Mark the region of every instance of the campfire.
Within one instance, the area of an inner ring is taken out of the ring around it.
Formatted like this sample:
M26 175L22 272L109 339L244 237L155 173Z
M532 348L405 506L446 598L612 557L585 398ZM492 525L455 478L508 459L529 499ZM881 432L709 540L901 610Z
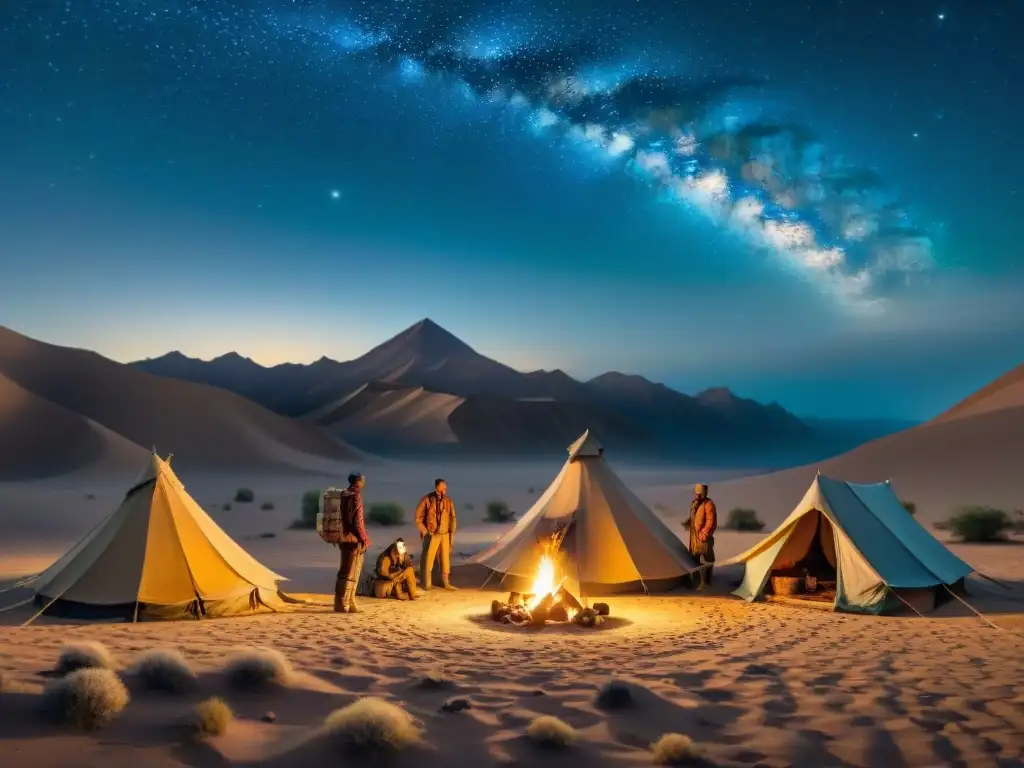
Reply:
M557 577L557 554L566 530L562 527L553 534L542 555L529 592L525 593L512 591L505 602L494 600L491 605L491 616L495 621L521 626L542 627L549 622L562 623L571 622L580 626L591 627L600 626L609 612L608 604L598 603L591 608L585 607L565 586L566 577Z

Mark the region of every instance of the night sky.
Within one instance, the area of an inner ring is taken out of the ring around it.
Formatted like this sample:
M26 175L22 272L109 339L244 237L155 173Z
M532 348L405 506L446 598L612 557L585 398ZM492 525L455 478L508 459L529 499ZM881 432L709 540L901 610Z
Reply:
M718 384L806 415L927 418L1024 359L1024 187L1024 3L1007 0L689 0L467 1L5 0L0 18L0 324L55 343L84 346L123 362L176 349L205 359L234 349L263 363L353 357L427 315L487 355L523 369L560 367L582 378L610 369L641 373L688 392Z

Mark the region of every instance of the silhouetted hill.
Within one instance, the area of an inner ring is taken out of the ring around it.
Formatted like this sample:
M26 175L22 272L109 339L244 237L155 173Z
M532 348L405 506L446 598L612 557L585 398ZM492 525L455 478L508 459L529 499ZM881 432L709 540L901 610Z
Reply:
M277 412L311 421L349 439L371 446L453 442L473 451L517 451L547 447L560 448L587 427L601 439L638 451L683 451L701 455L726 454L737 459L769 453L778 457L822 452L821 437L777 404L765 405L738 397L724 387L692 397L637 375L609 372L582 383L561 370L521 372L483 355L429 319L424 319L358 358L343 362L323 358L309 365L287 364L266 368L232 353L204 363L175 353L130 364L154 374L218 386L250 398ZM431 441L431 428L439 435Z
M362 456L357 450L333 439L315 427L282 416L225 389L151 375L85 350L62 347L37 341L0 326L0 457L8 454L19 476L39 476L99 466L134 470L152 445L164 452L177 452L180 465L214 469L339 468L333 463ZM180 371L210 370L208 363L196 366L183 355L164 356ZM227 356L211 363L216 371L253 362Z

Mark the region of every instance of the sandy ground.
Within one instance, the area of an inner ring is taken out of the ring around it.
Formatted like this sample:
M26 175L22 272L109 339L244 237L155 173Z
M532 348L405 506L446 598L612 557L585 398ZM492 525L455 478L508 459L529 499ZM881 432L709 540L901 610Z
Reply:
M1007 593L980 581L971 585L971 602L1000 628L990 627L957 602L929 616L859 617L772 604L745 604L727 593L736 571L721 574L715 593L609 599L614 620L598 631L552 626L540 632L496 625L485 617L493 592L432 593L413 604L362 599L363 615L338 615L310 606L298 613L192 623L76 624L46 619L20 628L21 611L0 614L0 670L25 690L0 695L0 765L95 766L359 765L316 741L317 726L329 712L365 695L380 696L405 706L423 725L425 745L393 763L454 766L517 765L650 765L649 744L668 731L690 735L714 765L781 766L1024 766L1024 546L952 546L959 556L1010 586ZM139 652L156 647L179 648L202 674L202 691L180 699L137 692L118 721L93 734L78 734L41 724L35 710L44 678L66 641L101 640L125 668ZM311 532L285 530L303 489L320 485L315 478L191 476L181 478L198 501L264 564L292 578L284 587L294 593L323 593L332 585L338 556ZM125 490L123 477L42 484L0 485L0 581L37 571L111 510ZM446 475L463 510L456 550L474 552L505 529L479 522L488 498L502 498L524 511L558 468L515 464L490 473L478 467L448 467ZM276 694L230 693L219 673L236 648L270 646L283 652L300 673L291 687ZM177 726L196 700L212 694L224 695L239 716L226 735L203 743L191 742ZM440 468L421 466L371 477L367 500L399 500L409 509ZM544 752L524 739L525 726L540 714L553 714L578 729L578 744L566 752ZM620 475L651 505L662 489L692 482L691 473L623 469ZM608 714L593 703L597 688L614 677L634 685L635 708ZM718 556L723 559L755 543L756 535L722 533ZM256 492L256 502L218 509L243 484ZM408 527L370 530L376 546L414 532ZM457 715L440 712L440 704L453 697L466 697L473 708ZM451 686L436 690L420 687L423 675L442 669ZM677 531L685 499L666 518ZM273 724L260 721L266 711L277 713Z

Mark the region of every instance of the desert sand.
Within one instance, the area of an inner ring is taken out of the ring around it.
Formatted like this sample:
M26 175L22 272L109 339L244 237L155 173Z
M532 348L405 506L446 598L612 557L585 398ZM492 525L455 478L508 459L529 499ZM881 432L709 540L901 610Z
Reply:
M720 573L714 592L608 598L614 620L597 630L551 626L540 632L498 625L485 618L496 591L430 592L414 604L361 599L362 616L336 615L317 605L299 606L294 613L197 622L81 624L45 618L22 628L26 608L0 615L0 670L17 691L0 693L0 751L3 765L96 766L359 765L320 739L317 729L327 714L363 696L379 696L405 707L423 727L423 743L393 764L464 766L505 765L650 765L649 745L666 732L682 733L695 740L709 764L780 766L1003 766L1024 764L1024 548L1016 546L953 546L954 553L1010 586L1010 591L972 580L970 602L1000 628L993 628L956 602L928 616L860 617L774 604L747 604L727 594L736 572ZM321 476L180 473L189 491L254 557L290 578L283 590L315 601L333 586L338 554L309 531L288 530L303 490L324 484ZM66 642L102 641L123 672L143 650L178 648L200 674L200 689L178 697L135 691L123 715L97 732L80 733L44 723L35 712L45 677ZM44 482L0 484L0 581L12 582L45 566L119 503L126 475L79 475ZM461 512L456 550L475 552L506 529L481 522L486 501L498 497L523 512L558 469L544 464L439 466L385 464L368 471L367 501L397 500L409 510L437 473L446 475ZM297 672L288 687L271 693L237 693L228 688L221 672L235 650L269 646L282 652ZM665 492L708 477L715 492L718 477L709 472L615 467L621 477L677 531L689 495ZM225 734L199 742L185 735L180 726L194 704L210 695L224 696L238 717ZM563 752L540 749L523 735L532 719L553 714L577 730L577 743ZM598 688L614 678L628 682L634 707L609 713L594 704ZM720 560L756 542L756 534L720 534ZM413 527L370 528L375 551L399 535L415 539ZM241 485L255 490L255 502L222 509ZM440 712L441 704L459 696L473 707L462 713ZM445 684L424 686L423 677L441 672Z

